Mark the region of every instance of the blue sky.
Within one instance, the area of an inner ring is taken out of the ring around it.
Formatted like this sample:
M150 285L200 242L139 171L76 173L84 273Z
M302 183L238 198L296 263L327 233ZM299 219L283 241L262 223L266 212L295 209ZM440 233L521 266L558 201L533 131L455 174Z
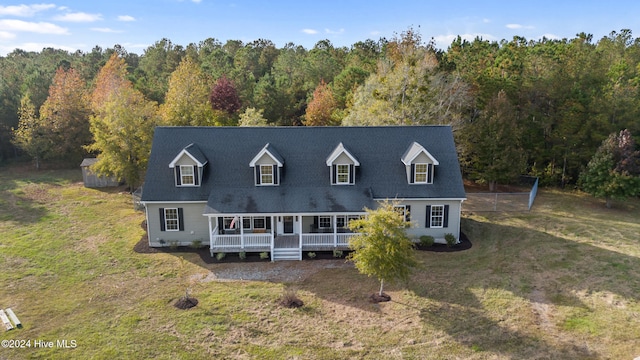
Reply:
M246 43L261 38L271 40L280 48L289 42L311 49L318 40L328 39L336 46L349 46L358 41L383 37L390 38L410 27L419 28L424 40L435 39L438 47L446 49L457 34L470 40L478 36L490 40L510 39L517 34L528 39L553 38L573 38L579 31L594 35L594 41L620 29L631 29L635 38L640 36L640 2L611 3L588 0L576 1L548 0L526 1L486 1L352 0L293 1L287 0L112 0L108 1L88 0L62 0L54 2L3 2L0 6L0 55L5 55L17 48L29 51L40 51L45 47L88 52L96 45L106 48L119 44L129 52L143 54L144 49L163 38L183 46L212 37L221 41L240 40Z

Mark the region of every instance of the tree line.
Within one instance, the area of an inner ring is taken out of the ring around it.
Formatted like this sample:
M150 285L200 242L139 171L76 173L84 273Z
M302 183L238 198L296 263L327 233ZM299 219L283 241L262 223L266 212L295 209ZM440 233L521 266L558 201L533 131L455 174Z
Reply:
M453 126L465 177L492 185L510 181L522 173L539 176L543 184L561 185L575 184L598 148L610 135L625 129L636 138L640 132L640 41L628 30L615 31L597 41L584 32L571 39L527 40L521 37L499 41L455 39L446 50L438 50L432 42L424 41L419 31L410 28L390 39L365 40L348 47L336 47L328 40L319 41L311 50L291 43L279 48L269 40L260 39L249 43L233 40L224 43L212 38L184 47L164 38L146 49L141 56L119 47L72 53L51 48L36 52L17 50L0 59L0 164L25 152L39 163L44 160L62 160L74 163L90 152L106 159L97 167L137 182L147 157L155 125L210 126L302 125L306 126L443 124ZM112 165L119 161L139 164L126 175ZM126 148L127 154L115 154Z

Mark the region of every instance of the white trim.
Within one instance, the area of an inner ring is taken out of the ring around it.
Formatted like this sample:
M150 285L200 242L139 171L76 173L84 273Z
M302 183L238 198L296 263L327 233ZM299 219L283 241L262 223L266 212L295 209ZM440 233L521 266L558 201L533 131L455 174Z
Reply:
M432 204L430 209L429 220L429 228L440 229L440 228L444 228L445 208L445 204ZM434 215L433 215L435 207L437 207L441 209L441 215L438 216L440 220L440 224L439 226L435 226L433 225L434 219Z
M387 201L391 200L406 201L458 201L462 202L468 199L466 198L400 198L394 197L396 198L373 198L374 201Z
M176 186L185 187L191 187L200 186L195 183L196 174L194 170L194 166L192 165L179 165L178 167L180 172L179 177L180 175L181 184L179 185L176 184ZM184 180L185 174L184 176L183 173L183 168L188 169L192 172L191 177L193 181L191 182L193 183L187 183L185 184Z
M278 185L274 182L276 174L274 173L274 169L272 164L267 165L263 164L259 164L261 165L256 165L260 167L260 183L255 185L260 186L273 186ZM264 182L263 180L263 176L269 176L267 175L271 175L271 182ZM268 169L272 172L269 174L265 174L263 171L264 168Z
M326 161L326 165L329 166L333 165L333 163L340 155L344 153L346 155L350 158L355 166L360 166L360 164L358 160L345 148L342 142L340 142L338 146L334 149L327 159Z
M251 216L266 216L264 217L273 216L277 217L280 216L323 216L344 215L348 216L350 215L357 216L362 215L366 215L366 212L327 212L305 213L301 213L290 212L286 213L241 213L244 217ZM203 213L202 216L215 217L219 217L239 215L240 213Z
M429 181L429 168L428 163L415 163L414 166L414 174L413 183L416 184L430 184ZM425 171L420 173L425 175L425 180L423 181L418 181L416 177L419 173L417 168L418 165L424 165L425 167Z
M255 167L256 164L259 159L265 154L267 154L278 166L279 167L283 167L283 163L278 160L267 148L268 148L270 144L268 142L261 150L251 161L249 165L251 167Z
M187 148L185 148L179 153L169 165L169 168L174 168L177 162L182 156L186 154L187 155L196 163L198 167L204 167L204 165L208 162L202 163L196 159L193 155L188 152Z
M424 153L432 161L433 165L440 165L436 158L432 155L421 145L414 141L412 144L402 157L401 160L406 166L410 166L415 159L420 153Z

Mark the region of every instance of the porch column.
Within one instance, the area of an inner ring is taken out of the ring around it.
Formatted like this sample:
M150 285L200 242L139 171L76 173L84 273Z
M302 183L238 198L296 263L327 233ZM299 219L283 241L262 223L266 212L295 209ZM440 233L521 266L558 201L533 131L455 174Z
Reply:
M294 219L296 218L298 218L298 227L299 241L299 245L300 251L302 250L303 240L303 234L302 236L303 230L303 225L302 227L303 219L301 214L299 217L299 219L297 214Z
M241 249L244 249L244 231L243 220L243 216L239 216L239 224L235 224L240 226L241 244Z
M214 239L212 225L211 220L211 216L208 216L208 224L210 240L210 251L212 257L213 255Z
M334 248L337 247L337 215L333 215L333 230L334 244Z

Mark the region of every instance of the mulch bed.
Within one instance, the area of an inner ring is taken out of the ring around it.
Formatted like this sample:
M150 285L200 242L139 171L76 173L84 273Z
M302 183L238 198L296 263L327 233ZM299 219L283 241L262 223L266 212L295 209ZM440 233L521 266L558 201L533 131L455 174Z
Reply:
M462 231L460 234L460 243L454 245L450 247L445 244L434 244L431 246L423 246L419 244L416 244L416 249L424 251L441 252L454 252L466 250L470 249L472 246L472 244L466 235Z
M391 296L383 292L382 294L376 293L371 294L369 298L370 300L370 302L375 303L386 302L391 301Z
M196 306L198 304L198 300L196 298L190 297L181 297L174 305L175 307L181 309L189 309Z

